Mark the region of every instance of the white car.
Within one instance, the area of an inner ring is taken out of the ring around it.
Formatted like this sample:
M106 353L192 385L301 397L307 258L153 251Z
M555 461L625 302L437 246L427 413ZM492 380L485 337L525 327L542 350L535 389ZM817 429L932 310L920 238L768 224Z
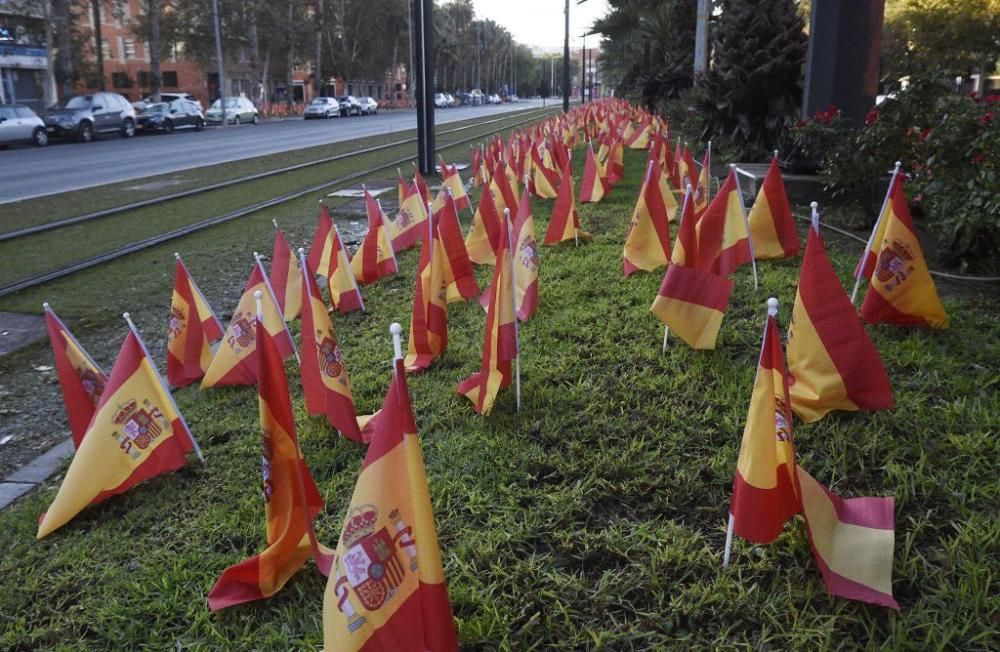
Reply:
M447 108L447 99L444 93L435 93L433 101L435 108Z
M31 143L40 147L47 145L49 140L48 135L44 121L33 112L29 107L21 105L0 105L0 148L12 143Z
M360 97L361 115L376 115L378 112L378 104L376 100L370 96Z
M317 97L311 101L304 111L303 118L307 120L312 119L319 119L335 117L339 117L340 113L340 105L336 98L332 97Z

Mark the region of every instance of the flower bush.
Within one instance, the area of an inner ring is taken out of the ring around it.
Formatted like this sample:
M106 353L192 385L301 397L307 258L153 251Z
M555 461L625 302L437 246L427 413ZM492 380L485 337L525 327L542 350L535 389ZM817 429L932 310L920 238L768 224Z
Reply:
M846 121L834 106L794 125L790 133L800 152L819 161L821 172L831 193L861 206L869 218L869 227L874 221L884 196L886 179L896 160L902 161L914 215L935 239L934 246L945 262L975 271L996 270L1000 264L996 254L1000 246L1000 103L996 97L983 98L955 93L949 85L932 78L912 80L908 88L891 93L885 103L870 110L862 126Z

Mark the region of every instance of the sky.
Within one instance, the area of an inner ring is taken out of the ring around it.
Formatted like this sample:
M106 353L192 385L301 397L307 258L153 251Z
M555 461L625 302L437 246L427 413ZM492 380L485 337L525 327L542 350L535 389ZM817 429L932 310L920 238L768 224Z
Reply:
M562 48L564 33L564 14L565 0L473 0L476 17L488 18L507 28L514 36L515 41L528 46L538 46L551 49ZM594 20L606 14L608 10L607 0L587 0L583 5L578 5L576 0L570 0L570 47L578 47L581 43L580 35L589 29ZM599 37L595 36L588 42L596 45Z

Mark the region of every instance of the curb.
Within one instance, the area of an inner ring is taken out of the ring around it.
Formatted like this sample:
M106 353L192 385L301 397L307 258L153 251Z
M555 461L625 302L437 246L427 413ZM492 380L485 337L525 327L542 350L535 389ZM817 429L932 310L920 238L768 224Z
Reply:
M0 510L5 508L54 474L59 468L63 459L72 456L75 449L71 439L66 439L30 462L0 482Z

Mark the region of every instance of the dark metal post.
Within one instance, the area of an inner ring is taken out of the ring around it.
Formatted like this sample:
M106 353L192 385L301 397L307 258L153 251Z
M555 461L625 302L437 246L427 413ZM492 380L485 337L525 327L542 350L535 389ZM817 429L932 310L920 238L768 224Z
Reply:
M218 85L218 91L220 104L221 118L220 124L223 128L226 124L226 110L224 88L224 67L222 51L220 21L218 5L218 0L212 0L212 11L214 27L217 63Z
M433 96L434 90L433 0L412 0L412 4L415 33L414 46L414 60L416 76L415 85L416 94L418 153L418 168L422 174L426 175L435 173L434 110Z
M563 111L568 113L569 109L570 62L569 47L569 6L570 8L569 0L565 1L565 28L564 45L563 68Z
M103 43L101 25L100 1L96 0L92 0L92 16L93 14L97 72L97 83L96 88L100 91L105 91L104 67L103 52Z

